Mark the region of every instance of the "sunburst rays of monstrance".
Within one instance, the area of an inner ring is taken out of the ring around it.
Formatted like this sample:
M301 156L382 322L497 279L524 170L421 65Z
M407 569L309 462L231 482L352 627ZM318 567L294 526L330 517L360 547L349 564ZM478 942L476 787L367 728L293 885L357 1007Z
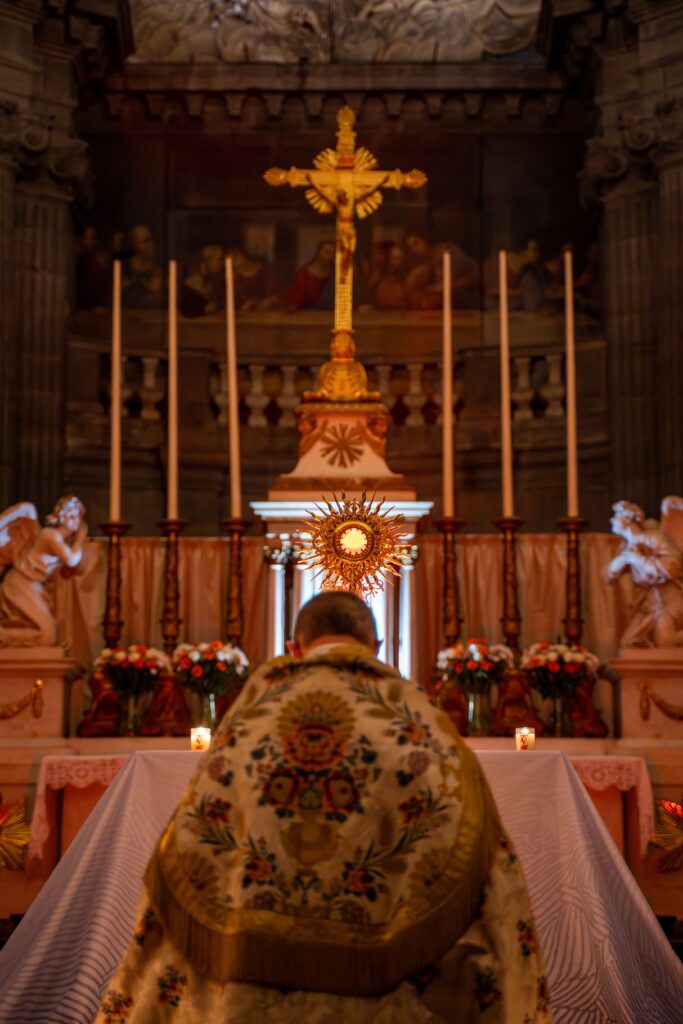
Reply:
M321 587L325 590L347 590L367 598L382 590L385 583L400 575L401 566L410 558L408 546L402 539L404 529L402 518L375 496L368 501L365 492L359 498L349 498L342 490L340 499L334 494L331 501L323 498L324 507L318 504L301 527L302 534L309 536L304 540L299 561L316 570L315 577L323 576Z

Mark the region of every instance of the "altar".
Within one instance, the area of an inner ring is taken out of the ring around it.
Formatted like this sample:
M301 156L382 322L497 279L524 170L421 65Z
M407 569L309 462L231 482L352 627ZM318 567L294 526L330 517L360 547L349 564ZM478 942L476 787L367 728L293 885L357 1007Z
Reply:
M479 752L479 757L508 830L521 858L546 962L552 1006L557 1024L590 1024L598 1016L628 1024L671 1024L683 996L683 969L567 760L557 751L520 755L512 751ZM0 956L1 1024L34 1024L38 1020L68 1020L70 1024L91 1024L102 990L128 942L141 889L142 874L154 845L200 755L188 751L137 753L125 763Z
M683 710L679 702L683 612L676 589L683 581L683 499L666 498L660 525L626 499L616 503L611 532L586 531L580 512L572 253L563 252L566 384L552 399L566 429L567 509L554 534L525 533L516 511L513 475L517 402L512 393L507 253L498 253L501 513L492 534L466 534L456 509L456 418L451 249L443 245L434 262L443 298L441 392L435 415L441 428L442 486L438 520L411 480L388 465L386 440L392 421L380 390L374 390L357 352L353 326L354 218L374 212L386 187L418 189L426 182L421 171L378 172L369 151L355 148L355 113L346 107L338 113L337 148L317 155L314 170L270 168L268 185L307 186L305 196L317 211L335 214L335 311L329 355L295 409L298 450L291 471L278 475L258 501L244 502L241 459L240 398L232 259L225 260L226 344L218 420L229 455L214 537L192 537L182 516L177 265L169 263L165 516L158 537L131 536L122 509L126 391L122 376L121 263L114 262L111 365L109 513L100 536L87 538L86 509L74 495L61 499L41 530L35 506L24 501L3 513L0 536L7 573L2 582L5 662L19 665L0 706L0 790L3 813L18 820L0 876L0 916L27 914L1 961L16 1024L43 998L71 1022L88 1020L129 930L144 862L195 761L187 749L190 724L216 727L218 698L234 699L247 666L284 653L299 607L322 586L351 590L366 598L376 617L383 659L427 690L479 754L528 873L534 909L547 953L557 1019L577 1024L598 1010L611 1019L665 1021L681 977L651 913L683 915L683 871L662 869L662 853L677 848L679 826L658 831L656 812L677 807L683 791ZM51 946L62 913L75 938L59 970ZM537 741L533 755L513 752L518 727ZM41 640L32 627L36 609L42 617Z

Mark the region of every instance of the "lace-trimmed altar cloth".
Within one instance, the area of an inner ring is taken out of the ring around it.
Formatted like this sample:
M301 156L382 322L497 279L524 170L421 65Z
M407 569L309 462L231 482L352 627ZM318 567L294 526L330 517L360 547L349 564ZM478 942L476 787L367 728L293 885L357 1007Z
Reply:
M82 789L96 782L108 786L131 755L47 755L41 761L32 818L28 854L29 858L42 858L45 844L50 834L50 823L47 811L46 792L48 788L59 789L72 785ZM638 817L639 849L644 853L654 830L653 793L645 762L641 757L614 755L572 755L568 759L585 786L595 791L602 791L613 786L622 792L635 788Z
M598 756L590 755L573 755L569 759L580 780L589 790L603 791L613 786L623 792L635 789L638 815L639 851L644 854L654 831L654 805L652 788L645 761L641 757L633 756L611 755Z
M47 811L47 789L59 790L69 786L85 788L95 783L105 786L109 786L122 766L126 763L130 754L121 755L79 755L75 756L47 755L41 760L33 813L31 821L28 851L28 858L42 858L44 846L50 834L50 823Z
M592 1024L605 1019L627 1024L671 1024L683 1000L683 969L572 768L560 753L537 751L530 757L503 751L482 752L478 755L525 872L532 908L544 953L556 1024ZM0 1024L91 1024L107 982L130 941L145 868L154 847L197 762L194 753L160 751L134 754L111 784L0 955ZM298 1019L307 1019L304 1006Z

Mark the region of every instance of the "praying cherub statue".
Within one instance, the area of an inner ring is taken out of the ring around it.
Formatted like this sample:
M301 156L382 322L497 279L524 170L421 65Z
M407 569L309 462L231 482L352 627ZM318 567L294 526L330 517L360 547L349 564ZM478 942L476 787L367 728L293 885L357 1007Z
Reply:
M619 553L607 566L606 573L608 581L614 581L625 571L629 571L639 593L630 622L621 639L621 647L646 646L666 647L683 645L683 497L671 496L664 498L661 505L661 521L646 520L643 509L633 503L622 500L613 505L612 532L623 538L624 545Z
M61 497L41 530L36 509L32 503L25 502L12 506L0 515L0 569L8 565L0 587L0 646L54 646L57 642L57 628L48 586L58 572L66 576L78 571L82 561L84 543L87 536L84 507L77 497Z

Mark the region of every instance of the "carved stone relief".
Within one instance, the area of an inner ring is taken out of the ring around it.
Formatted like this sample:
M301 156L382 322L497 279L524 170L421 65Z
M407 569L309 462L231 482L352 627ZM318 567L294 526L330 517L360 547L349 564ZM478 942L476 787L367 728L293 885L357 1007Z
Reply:
M134 61L163 61L176 63L265 62L435 62L479 60L487 54L501 55L521 51L531 44L536 34L541 0L423 0L132 0L135 47Z

